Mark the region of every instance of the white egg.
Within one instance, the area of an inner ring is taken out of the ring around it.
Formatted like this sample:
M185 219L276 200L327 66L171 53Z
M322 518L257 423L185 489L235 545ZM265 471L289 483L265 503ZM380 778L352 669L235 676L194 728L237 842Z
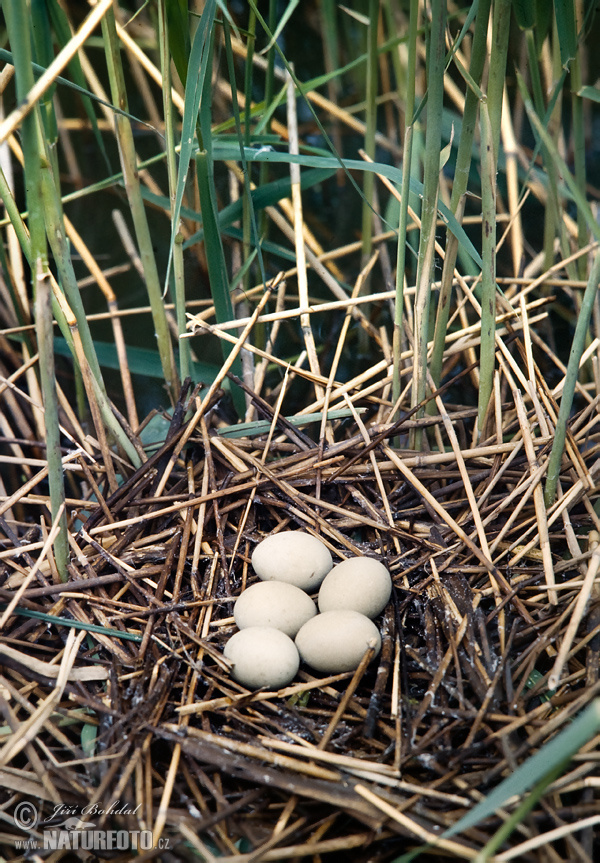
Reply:
M370 618L374 618L385 608L391 596L392 584L390 573L380 561L370 557L357 557L348 559L337 565L328 573L321 585L318 597L319 610L323 612L341 609L352 609Z
M378 629L370 619L356 611L346 609L326 612L318 615L305 623L299 631L295 640L301 659L317 671L327 673L337 673L356 670L368 647L374 646L376 656L381 648L381 639Z
M283 531L268 537L257 545L252 555L252 565L259 578L264 581L280 581L287 582L307 591L318 588L326 574L331 570L333 563L329 550L318 538L301 531Z
M241 630L251 626L263 626L272 627L281 631L293 638L303 624L318 612L315 603L303 590L289 583L276 581L264 581L252 585L242 592L235 604L233 613L237 626Z
M299 656L297 648L291 638L278 629L262 626L256 626L241 630L233 635L226 643L223 654L232 664L232 675L240 683L251 689L267 688L276 690L290 683L298 672L299 664Z

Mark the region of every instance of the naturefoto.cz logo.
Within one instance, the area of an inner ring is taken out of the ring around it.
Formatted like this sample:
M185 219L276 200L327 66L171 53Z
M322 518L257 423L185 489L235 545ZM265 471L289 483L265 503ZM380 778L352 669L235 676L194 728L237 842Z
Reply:
M79 807L62 804L55 805L55 810L42 821L35 805L27 801L22 801L15 808L13 816L15 825L21 830L28 834L28 838L16 842L16 846L21 849L41 850L84 850L95 851L100 850L117 851L166 849L170 846L168 838L161 838L154 847L151 830L98 829L91 818L114 815L128 815L135 814L139 806L134 809L117 801L106 808L96 804Z

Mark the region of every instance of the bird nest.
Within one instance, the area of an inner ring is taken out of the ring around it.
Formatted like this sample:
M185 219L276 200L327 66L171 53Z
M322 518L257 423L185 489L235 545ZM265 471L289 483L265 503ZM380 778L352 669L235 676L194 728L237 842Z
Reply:
M552 439L552 397L539 377L525 400L514 389L498 387L488 432L473 442L475 409L440 401L435 414L391 413L387 365L378 377L338 395L338 412L285 418L274 402L251 396L263 425L226 427L220 413L217 390L207 400L185 385L163 443L113 491L106 494L106 466L83 448L72 455L68 581L58 579L46 518L36 525L31 512L46 513L44 468L2 503L0 663L4 720L0 767L4 849L15 859L24 837L39 843L50 828L110 830L153 832L149 858L182 859L198 853L206 860L365 859L387 860L424 845L423 859L472 858L507 816L498 813L454 839L439 837L597 696L600 611L592 567L598 520L594 507L598 478L598 416L594 399L573 419L556 502L546 510L540 484ZM294 682L279 691L249 691L234 680L221 649L235 628L231 611L236 598L255 578L250 565L252 550L267 534L290 529L308 531L327 545L336 563L350 556L375 555L393 575L393 599L377 621L383 638L380 655L354 672L325 676L303 666ZM597 812L598 764L591 742L504 846L524 860L537 859L535 837ZM593 831L552 841L561 859L592 859ZM408 448L413 435L423 437L419 451Z

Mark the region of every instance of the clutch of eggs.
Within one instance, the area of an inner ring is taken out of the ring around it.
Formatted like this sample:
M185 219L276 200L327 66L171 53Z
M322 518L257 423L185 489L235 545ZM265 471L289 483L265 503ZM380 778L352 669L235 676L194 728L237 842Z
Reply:
M233 677L248 688L280 688L290 683L297 673L301 660L321 673L338 673L355 670L370 647L377 656L382 645L378 629L371 619L379 614L390 599L392 584L389 572L380 561L366 557L351 558L335 566L328 548L316 537L302 531L283 531L268 537L256 546L252 556L252 565L260 581L243 590L234 607L234 618L239 630L227 643L223 654L231 661ZM306 591L318 590L319 612Z

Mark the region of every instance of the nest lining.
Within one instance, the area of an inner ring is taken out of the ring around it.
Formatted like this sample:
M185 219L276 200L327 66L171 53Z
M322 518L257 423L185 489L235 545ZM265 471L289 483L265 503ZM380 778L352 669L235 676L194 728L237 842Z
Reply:
M596 604L589 607L582 644L569 652L556 691L549 694L547 683L591 554L584 544L576 558L572 538L592 528L590 484L572 480L568 507L547 533L554 568L552 585L539 546L539 517L532 492L531 465L521 439L484 441L469 449L417 454L397 447L403 423L335 421L328 444L273 417L271 434L235 440L219 433L217 413L210 424L172 426L166 443L112 495L101 498L101 471L96 480L97 500L81 501L72 516L70 582L52 583L51 554L35 588L28 585L3 630L5 691L15 730L5 744L4 794L22 796L23 782L47 812L57 799L72 803L119 797L138 807L136 816L105 816L130 829L145 829L236 860L245 848L254 860L313 854L351 855L367 842L385 859L434 838L585 706L599 692L596 658L600 626ZM336 560L364 554L380 557L393 573L393 600L378 621L383 637L381 656L352 673L319 677L303 666L297 680L280 692L249 692L231 678L221 647L233 630L232 607L236 597L254 578L250 565L251 550L266 534L283 529L304 529L321 537ZM5 580L0 598L8 603L22 580L24 556L16 546L5 558ZM19 746L26 718L40 714L34 740L47 756L42 776L25 744ZM470 411L449 409L457 440L469 438ZM592 480L597 468L588 430L581 463ZM474 831L456 843L469 855L482 834ZM548 452L548 437L530 437L538 460ZM582 794L569 812L583 818L592 806ZM68 622L105 628L79 631L75 654ZM56 615L60 626L21 616L32 612ZM533 812L543 830L560 810ZM61 689L49 675L50 665L66 669ZM56 694L51 712L39 714L48 693ZM189 441L176 460L171 458L184 432ZM82 669L94 669L101 679L80 679ZM593 759L577 775L597 772ZM500 822L489 819L483 832L493 832ZM86 754L82 739L84 728L92 741Z

